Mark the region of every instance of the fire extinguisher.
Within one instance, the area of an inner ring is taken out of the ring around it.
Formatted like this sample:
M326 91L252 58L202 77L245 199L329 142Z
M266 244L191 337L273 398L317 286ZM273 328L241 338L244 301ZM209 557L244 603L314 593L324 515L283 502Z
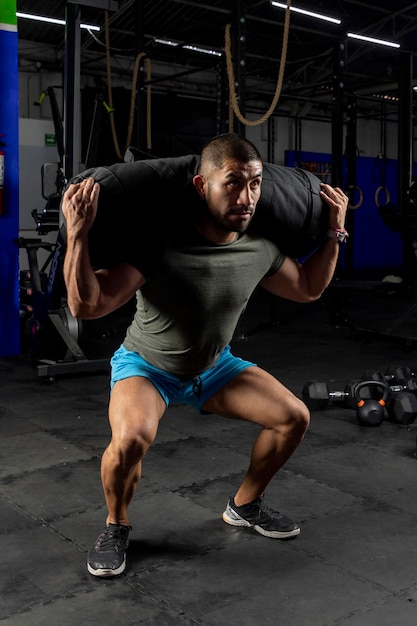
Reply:
M3 201L4 181L4 153L1 147L6 145L1 140L0 143L0 215L3 214ZM2 136L1 134L0 137Z

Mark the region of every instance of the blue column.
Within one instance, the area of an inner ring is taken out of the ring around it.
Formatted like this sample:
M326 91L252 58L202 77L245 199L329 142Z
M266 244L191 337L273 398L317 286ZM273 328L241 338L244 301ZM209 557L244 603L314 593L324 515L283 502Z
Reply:
M16 10L16 0L0 0L0 140L3 144L0 148L4 153L4 185L0 209L0 356L12 356L20 353L19 289L19 249L15 242L19 231L19 202L18 187L19 181L18 128L19 109L18 104L18 40Z

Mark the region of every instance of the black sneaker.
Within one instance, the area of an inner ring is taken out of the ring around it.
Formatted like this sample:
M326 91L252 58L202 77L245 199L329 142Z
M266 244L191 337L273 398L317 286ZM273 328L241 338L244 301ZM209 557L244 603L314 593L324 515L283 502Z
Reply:
M284 539L297 536L300 532L300 527L293 521L282 514L272 510L263 505L263 498L258 498L247 504L239 507L235 505L233 497L230 497L226 509L223 513L222 517L225 522L234 526L250 527L259 533L267 537L279 539Z
M109 577L119 575L125 570L126 564L126 552L129 541L128 539L131 526L126 526L114 524L109 524L98 537L94 546L88 551L87 567L89 572L93 575L103 577Z

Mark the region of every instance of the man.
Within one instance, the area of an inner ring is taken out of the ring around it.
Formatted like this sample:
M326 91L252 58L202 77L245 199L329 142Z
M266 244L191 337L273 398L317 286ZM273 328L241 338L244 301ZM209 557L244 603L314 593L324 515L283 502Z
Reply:
M193 177L196 208L200 197L203 208L188 214L187 224L178 217L178 228L161 228L161 232L148 234L155 240L155 251L150 263L138 250L127 251L127 260L110 269L92 269L88 248L88 235L97 214L99 186L91 177L70 186L64 195L62 207L67 227L67 249L64 267L69 309L76 318L93 319L107 314L129 301L136 293L137 309L122 345L113 356L109 420L113 436L102 458L101 476L108 513L105 528L88 554L88 571L95 576L113 576L124 572L130 527L128 508L141 475L142 459L156 436L159 421L170 402L186 402L200 411L258 423L262 429L254 444L247 472L239 488L227 504L222 518L227 524L252 528L264 536L284 539L299 535L300 527L286 516L263 506L263 496L268 484L301 442L309 423L309 413L305 404L271 375L254 364L233 356L229 344L238 321L255 287L260 284L273 294L299 302L311 302L318 299L331 280L337 263L339 242L345 238L344 223L348 200L342 190L323 184L320 194L329 207L329 228L327 241L301 265L282 254L274 243L247 230L261 194L263 163L257 148L246 139L230 134L216 137L203 149L198 173Z

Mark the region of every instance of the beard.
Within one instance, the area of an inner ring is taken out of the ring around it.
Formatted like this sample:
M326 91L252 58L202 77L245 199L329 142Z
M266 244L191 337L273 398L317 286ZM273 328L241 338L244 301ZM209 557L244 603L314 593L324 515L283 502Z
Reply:
M239 207L230 209L224 214L211 209L207 205L206 210L206 216L219 227L226 232L236 232L238 233L246 231L251 221L255 211L255 207L252 206L248 207Z
M255 211L255 207L249 206L251 207L241 207L230 209L226 214L210 213L211 217L224 231L240 233L246 231L251 221Z
M216 227L228 233L232 232L239 233L246 231L250 223L255 212L256 205L237 205L230 207L225 210L225 207L218 209L216 207L216 202L213 198L211 186L209 183L207 190L204 206L204 219L211 221Z
M246 231L252 219L253 215L253 210L245 210L244 212L240 211L236 212L232 211L223 218L220 223L224 228L230 232L238 232L238 233Z

